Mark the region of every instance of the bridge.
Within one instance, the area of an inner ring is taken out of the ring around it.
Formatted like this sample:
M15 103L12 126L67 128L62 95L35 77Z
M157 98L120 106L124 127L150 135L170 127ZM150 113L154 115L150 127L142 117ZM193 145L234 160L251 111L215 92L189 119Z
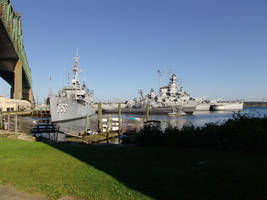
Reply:
M11 4L10 0L0 0L0 75L11 87L10 98L15 99L22 100L27 100L34 104L34 100L32 88L32 83L31 70L28 64L23 43L22 31L21 14L17 12L15 12Z

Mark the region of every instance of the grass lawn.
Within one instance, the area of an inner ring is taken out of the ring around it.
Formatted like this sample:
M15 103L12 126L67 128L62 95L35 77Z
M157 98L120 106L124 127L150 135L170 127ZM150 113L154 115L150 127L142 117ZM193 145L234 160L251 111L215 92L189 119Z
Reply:
M0 184L12 185L23 191L43 193L50 199L55 199L68 195L78 197L82 199L176 199L201 199L205 200L232 199L238 199L242 200L249 199L267 199L267 155L258 153L247 153L191 149L181 149L169 147L138 147L100 146L60 144L51 144L39 142L28 142L4 138L0 138ZM209 163L200 166L194 165L198 161L205 161Z

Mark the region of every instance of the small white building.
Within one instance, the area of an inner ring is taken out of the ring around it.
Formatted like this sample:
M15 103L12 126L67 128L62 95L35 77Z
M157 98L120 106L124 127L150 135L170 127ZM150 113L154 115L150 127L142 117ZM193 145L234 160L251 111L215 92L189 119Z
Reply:
M0 95L0 108L3 112L16 111L30 111L31 109L31 103L25 100L21 100L9 99L5 97Z

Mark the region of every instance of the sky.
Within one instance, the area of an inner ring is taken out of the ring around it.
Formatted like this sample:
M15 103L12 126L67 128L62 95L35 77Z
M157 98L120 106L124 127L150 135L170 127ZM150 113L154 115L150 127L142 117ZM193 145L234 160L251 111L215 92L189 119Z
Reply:
M83 71L79 74L81 82L85 81L88 87L94 91L96 101L127 100L138 96L138 90L142 88L146 94L153 87L157 92L160 86L158 68L165 72L162 76L162 85L168 85L170 72L175 73L182 81L184 89L190 92L193 97L201 97L205 96L209 99L240 100L250 101L254 100L267 101L267 0L125 0L29 0L25 1L17 0L11 0L14 10L22 13L22 23L24 44L29 64L32 70L33 89L36 100L40 101L48 96L51 87L54 94L68 83L68 72L71 72L73 65L76 48L79 49L80 63L79 67ZM0 93L9 96L9 85L1 79L0 84Z

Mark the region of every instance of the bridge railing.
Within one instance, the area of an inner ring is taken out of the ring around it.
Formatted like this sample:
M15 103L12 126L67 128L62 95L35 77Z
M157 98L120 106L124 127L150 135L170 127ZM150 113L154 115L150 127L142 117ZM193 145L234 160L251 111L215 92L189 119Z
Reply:
M23 67L24 70L27 77L27 81L30 88L32 87L32 84L31 71L29 67L24 47L23 42L22 34L21 21L21 16L20 14L15 12L11 4L10 0L0 0L0 17L7 31L15 49L22 63Z

